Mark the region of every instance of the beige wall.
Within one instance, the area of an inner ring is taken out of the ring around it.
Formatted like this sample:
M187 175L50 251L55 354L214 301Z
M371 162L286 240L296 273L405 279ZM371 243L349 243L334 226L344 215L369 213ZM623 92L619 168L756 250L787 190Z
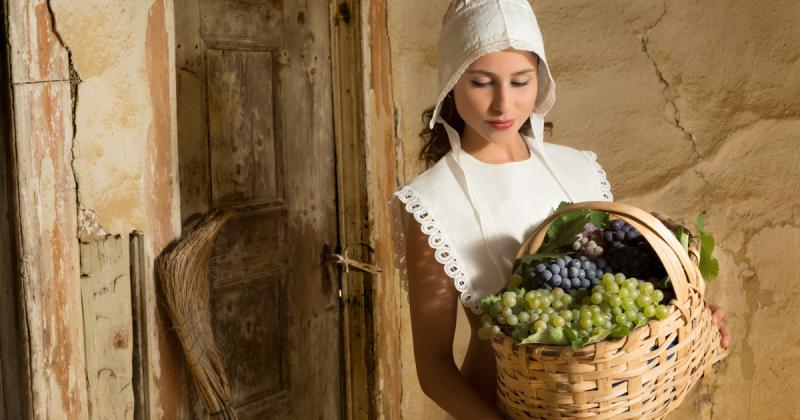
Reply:
M562 2L533 1L543 33L548 57L557 85L557 102L548 119L556 124L550 141L597 152L617 200L665 213L689 223L699 211L705 211L707 228L716 236L722 269L719 280L708 286L708 298L728 309L726 320L733 332L730 357L717 370L715 377L705 379L670 418L746 419L766 415L773 418L800 417L800 402L790 396L800 391L800 380L793 372L800 358L792 339L800 334L800 301L796 251L800 244L800 67L800 3L792 0L775 0L763 3L741 0L647 2L630 0L603 2L585 0ZM394 98L399 124L400 183L409 181L424 168L415 158L420 149L421 110L433 103L436 87L436 41L446 2L410 0L390 3L389 16ZM419 390L414 367L407 305L402 326L403 404L405 418L436 418L445 415ZM462 360L468 332L460 313L455 356Z

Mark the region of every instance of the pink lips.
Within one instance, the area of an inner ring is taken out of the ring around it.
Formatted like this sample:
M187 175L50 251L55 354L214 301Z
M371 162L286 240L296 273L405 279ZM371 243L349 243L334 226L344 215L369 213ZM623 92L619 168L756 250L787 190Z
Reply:
M511 128L514 124L515 120L513 119L510 119L506 120L492 120L488 121L494 128L499 130L503 130Z

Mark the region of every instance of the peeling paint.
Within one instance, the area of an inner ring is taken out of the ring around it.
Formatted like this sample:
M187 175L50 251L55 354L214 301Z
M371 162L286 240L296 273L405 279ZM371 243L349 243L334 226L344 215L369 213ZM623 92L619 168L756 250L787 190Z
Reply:
M148 166L143 179L148 189L147 212L150 222L148 228L153 248L159 252L180 234L180 212L178 206L177 157L174 153L177 141L174 123L176 116L175 111L173 77L175 67L172 61L174 54L168 32L165 0L155 0L148 12L145 43L146 49L146 74L152 108L152 114L148 132L145 153ZM170 328L169 318L163 305L158 305L157 315L149 318L155 320L158 333L158 359L159 369L155 369L157 383L151 385L151 389L158 390L159 410L168 417L181 418L187 410L186 383L184 379L182 350L176 336L167 332ZM159 289L154 278L151 290Z
M72 185L66 192L73 195L65 211L73 213L72 228L52 232L60 235L85 240L138 230L145 232L145 253L150 259L178 234L180 228L177 200L174 83L174 50L171 2L163 0L126 4L110 1L85 3L60 0L38 2L30 9L42 23L34 28L38 31L30 39L48 43L51 47L35 49L24 64L32 63L37 70L15 75L17 85L32 88L45 85L33 75L49 74L48 80L57 80L68 87L69 108L41 109L57 125L62 122L71 148L54 159L31 159L31 169L42 175L44 193L59 192L60 163L65 162ZM157 417L182 418L185 393L181 359L176 340L167 332L166 315L161 313L157 303L155 281L149 269L146 303L148 318L156 321L147 327L151 346L148 360L158 366L150 366L151 412ZM77 357L72 342L61 337L65 332L46 324L65 322L73 334L76 330L69 316L57 316L59 311L80 309L80 299L67 289L59 288L52 305L42 308L45 325L44 345L32 348L33 358L50 344L56 352L48 362L56 366L69 366L69 370L53 369L58 386L49 386L50 393L34 390L34 402L49 395L66 398L60 406L81 404L86 398L70 391L86 377L83 365L69 361ZM70 249L66 242L50 242L47 247L55 252L45 257L61 262L75 256L66 252ZM40 213L46 223L58 223L66 219L64 213L41 208ZM83 418L43 408L46 418ZM50 142L47 154L60 153L57 142ZM64 70L60 77L52 77L54 65L61 65ZM65 270L56 274L58 278L80 278ZM50 50L59 45L64 52L62 60ZM42 375L36 362L33 375Z
M78 215L78 239L82 241L87 241L93 238L101 238L107 235L99 221L96 214L93 210L83 208L79 208Z

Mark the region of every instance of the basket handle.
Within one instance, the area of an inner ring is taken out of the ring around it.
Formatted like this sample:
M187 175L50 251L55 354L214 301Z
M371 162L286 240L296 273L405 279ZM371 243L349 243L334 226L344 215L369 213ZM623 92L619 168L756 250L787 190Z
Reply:
M672 232L664 226L662 222L652 215L636 207L623 203L599 201L590 201L571 204L566 206L552 214L536 227L534 231L520 248L515 259L514 266L515 270L523 255L535 253L541 246L549 226L562 214L577 210L596 210L605 211L616 216L630 224L639 231L652 247L662 262L672 282L679 308L689 320L685 306L688 302L690 288L698 292L701 297L703 296L702 278L697 267L693 264L688 255Z

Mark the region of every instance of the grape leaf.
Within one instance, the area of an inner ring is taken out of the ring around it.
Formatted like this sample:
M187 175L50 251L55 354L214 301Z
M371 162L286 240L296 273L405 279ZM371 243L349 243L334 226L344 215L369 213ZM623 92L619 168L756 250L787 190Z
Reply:
M719 262L713 255L715 244L714 238L709 233L704 230L704 219L702 214L697 216L696 225L700 238L700 260L698 266L703 279L707 282L713 281L717 276L719 272Z
M584 231L586 224L590 223L601 229L608 225L609 216L607 212L594 210L575 210L561 215L553 221L549 227L543 244L539 251L544 252L556 252L561 248L571 244L575 240L575 236ZM567 205L572 204L568 202L561 202L557 209L560 209Z
M670 276L665 276L664 278L660 280L659 285L661 289L666 289L670 287L671 285L671 279L668 277Z
M579 337L579 338L570 341L570 344L573 349L576 350L586 345L586 344L585 340Z
M528 265L534 262L540 262L549 259L555 259L569 254L569 252L538 252L534 254L529 254L521 257L521 263Z
M603 340L610 335L611 331L608 330L604 328L599 328L597 332L593 335L589 337L586 341L584 345L586 345L601 341Z
M592 336L582 338L579 336L575 338L570 338L569 344L570 344L572 348L576 350L586 345L601 341L603 340L611 334L611 331L601 328Z
M579 336L575 330L576 329L570 328L564 328L564 332L566 336L569 343L572 343L579 339Z
M689 243L689 239L690 235L688 230L684 227L679 225L674 232L673 232L678 239L684 249L684 250L688 251Z
M567 344L567 338L562 327L548 327L538 331L522 340L519 344L539 344L562 345Z
M550 344L545 342L549 339L549 335L547 332L547 328L539 330L535 333L530 335L521 341L520 344Z
M610 336L613 338L620 338L626 336L630 333L630 328L625 324L616 324L618 325L614 326L610 332Z
M501 298L499 295L490 295L480 300L481 306L485 314L486 313L491 313L490 310L495 304L495 303L500 302Z

